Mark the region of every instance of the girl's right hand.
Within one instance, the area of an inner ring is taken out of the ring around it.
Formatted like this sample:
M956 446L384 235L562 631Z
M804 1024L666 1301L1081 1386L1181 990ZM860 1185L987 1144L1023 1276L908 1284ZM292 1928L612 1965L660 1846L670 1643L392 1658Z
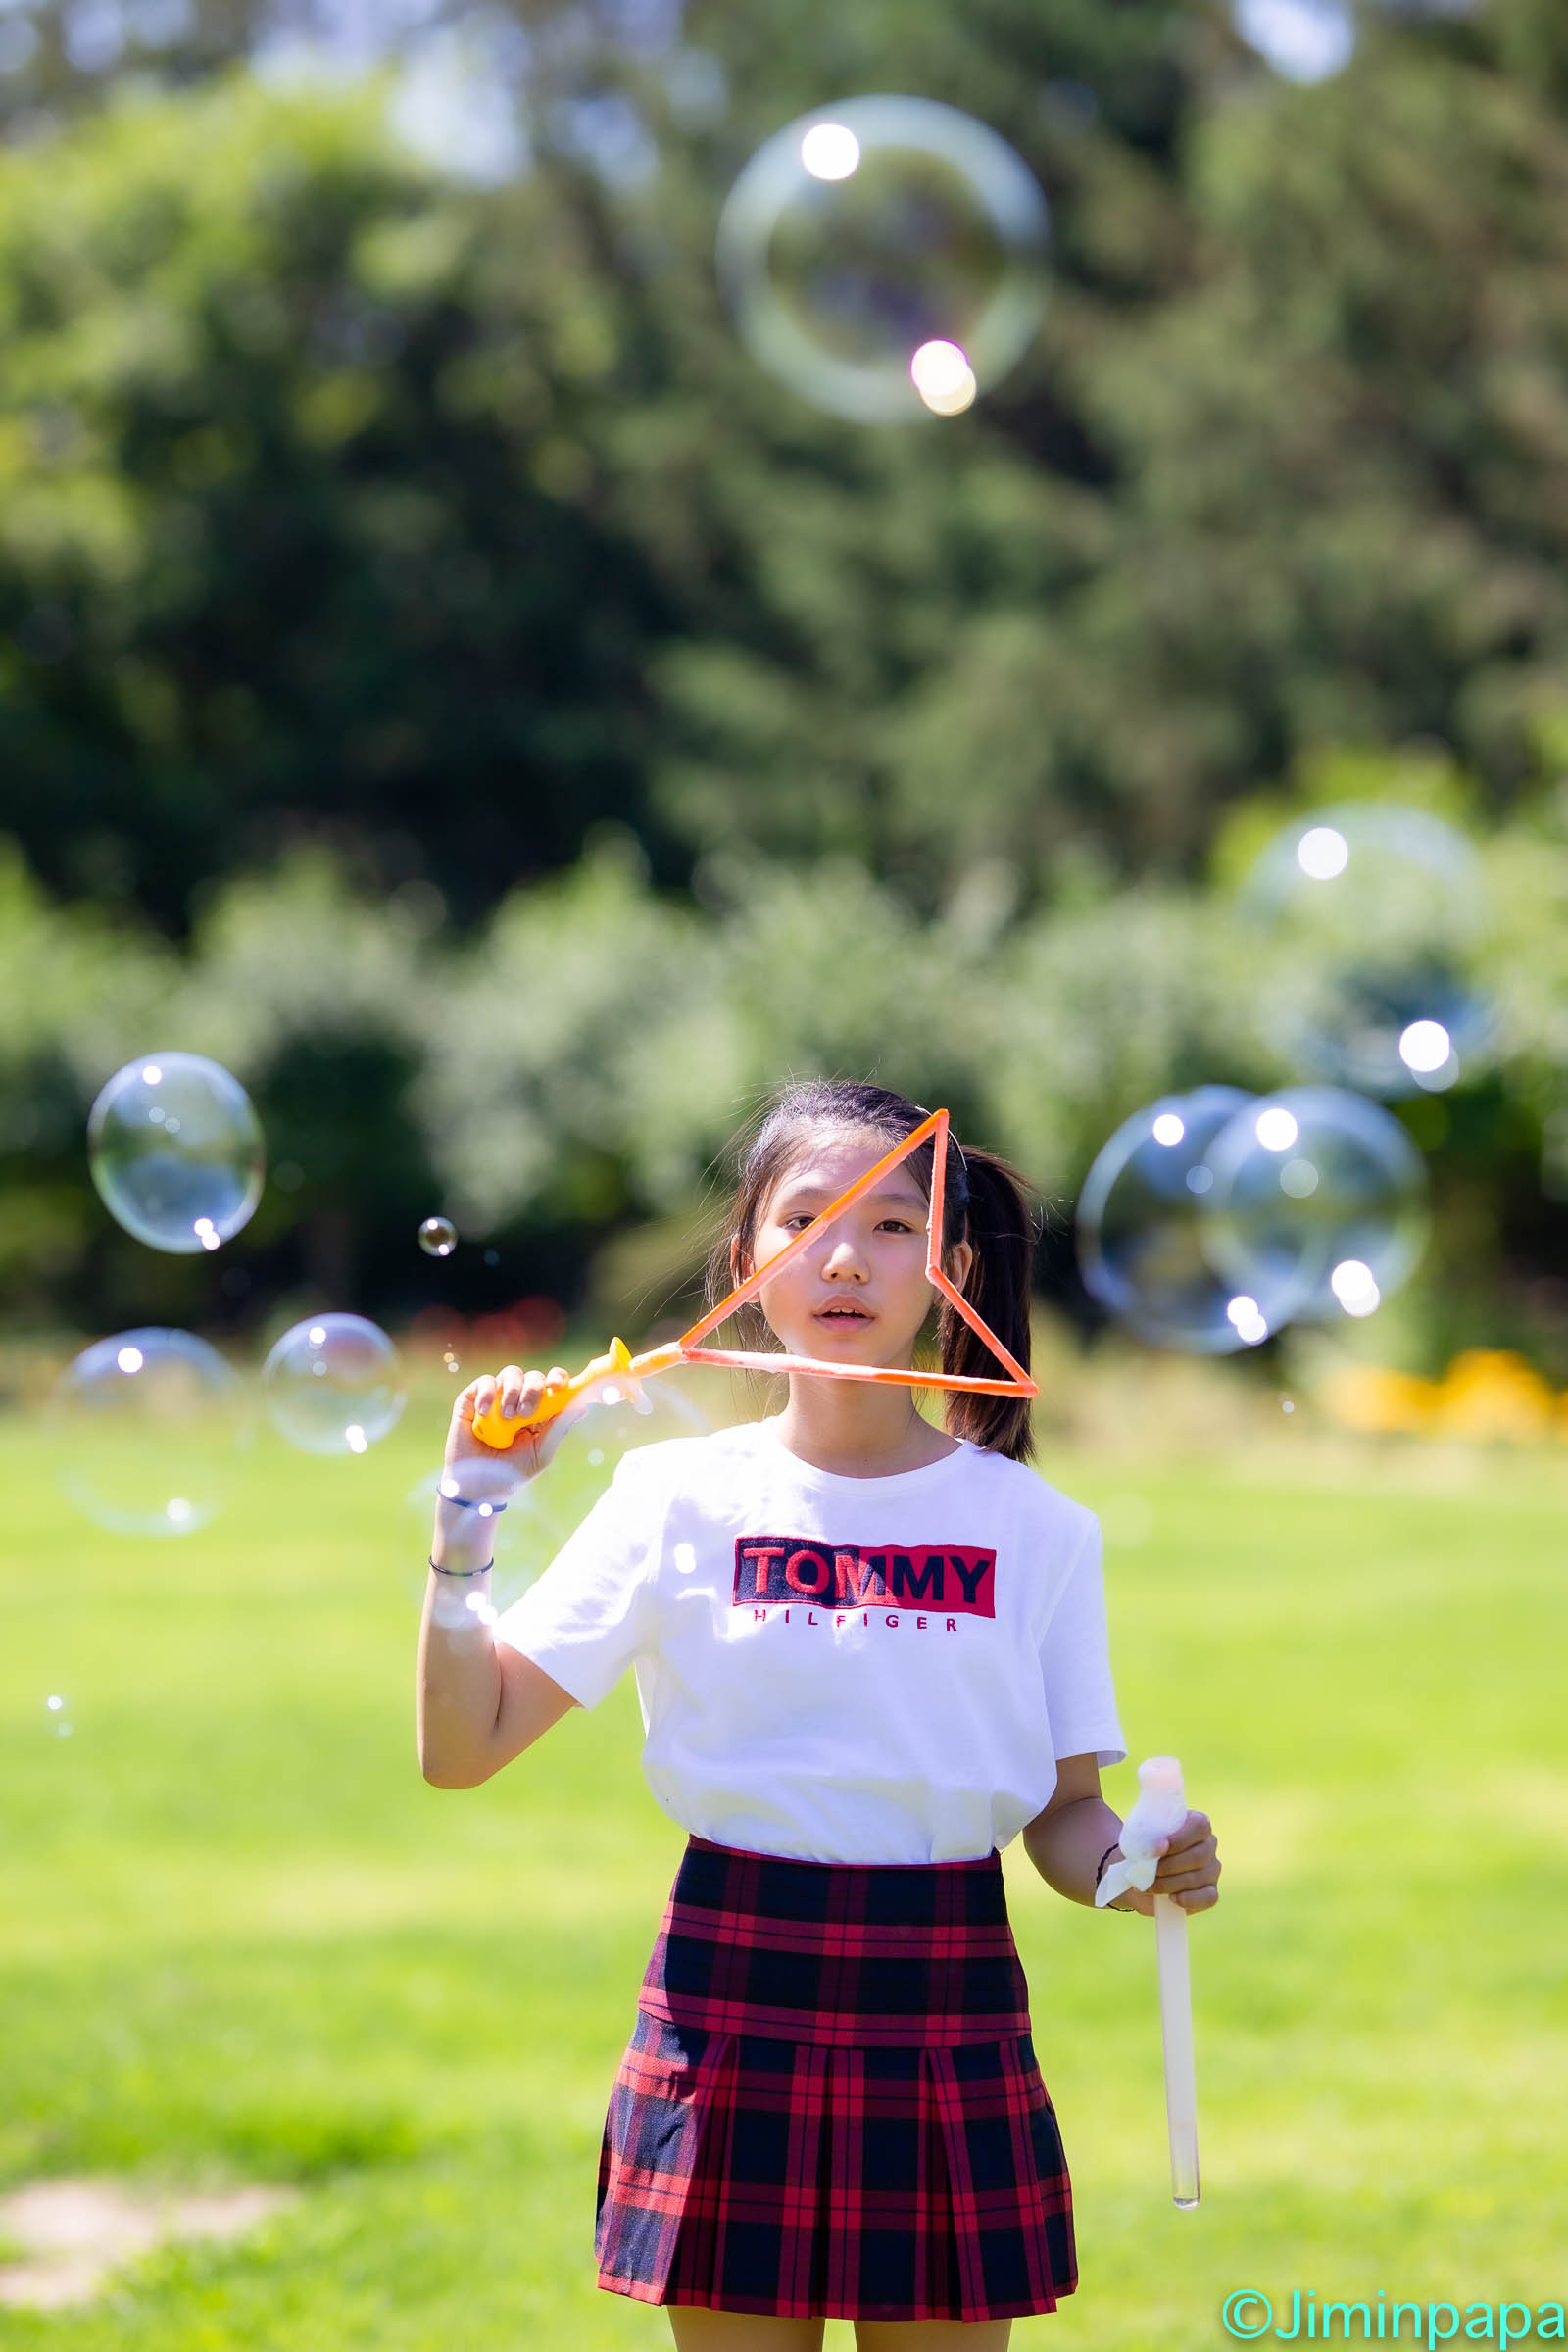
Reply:
M547 1465L565 1431L585 1411L588 1399L579 1396L561 1412L522 1431L505 1453L496 1450L474 1435L473 1422L499 1402L502 1418L510 1420L534 1408L548 1381L564 1382L569 1376L564 1367L554 1366L549 1373L511 1364L496 1374L481 1374L460 1393L454 1403L446 1445L445 1465L479 1461L509 1467L514 1478L526 1482Z

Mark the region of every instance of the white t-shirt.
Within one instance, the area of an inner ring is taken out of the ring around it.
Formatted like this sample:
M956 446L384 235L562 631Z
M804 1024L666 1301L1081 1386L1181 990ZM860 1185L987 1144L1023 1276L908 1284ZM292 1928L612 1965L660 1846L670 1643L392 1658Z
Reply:
M924 1468L870 1479L830 1474L797 1459L766 1421L635 1449L548 1569L496 1622L497 1637L532 1659L587 1709L598 1705L632 1664L646 1733L643 1767L655 1800L681 1828L717 1842L764 1853L822 1861L904 1864L977 1858L1007 1844L1053 1794L1058 1756L1093 1752L1103 1766L1126 1758L1108 1662L1099 1520L1025 1466L969 1443Z

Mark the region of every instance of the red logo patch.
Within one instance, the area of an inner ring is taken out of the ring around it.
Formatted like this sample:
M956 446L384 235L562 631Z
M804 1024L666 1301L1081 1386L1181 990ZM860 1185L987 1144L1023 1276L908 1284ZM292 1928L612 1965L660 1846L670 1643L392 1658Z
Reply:
M871 1605L995 1617L995 1551L948 1544L870 1548L793 1537L750 1537L736 1540L732 1606L773 1602L817 1602L827 1607L847 1608Z

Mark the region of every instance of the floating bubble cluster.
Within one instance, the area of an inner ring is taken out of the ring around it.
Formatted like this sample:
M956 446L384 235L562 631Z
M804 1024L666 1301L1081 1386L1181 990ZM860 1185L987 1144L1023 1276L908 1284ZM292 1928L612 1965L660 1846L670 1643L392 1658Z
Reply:
M1205 1353L1227 1353L1267 1337L1289 1310L1288 1287L1261 1278L1250 1268L1234 1281L1214 1266L1203 1246L1214 1178L1206 1156L1212 1143L1251 1099L1240 1089L1212 1086L1162 1099L1125 1121L1102 1148L1085 1181L1078 1207L1080 1264L1086 1286L1127 1326L1156 1345Z
M363 1454L394 1427L405 1405L397 1348L375 1323L350 1313L329 1313L300 1321L279 1339L266 1358L262 1376L270 1417L281 1436L303 1450L322 1455Z
M1410 1275L1427 1237L1425 1165L1401 1124L1383 1107L1334 1088L1301 1088L1254 1102L1216 1138L1208 1156L1214 1179L1206 1245L1213 1261L1231 1274L1275 1286L1291 1298L1295 1318L1365 1317Z
M1466 976L1466 956L1485 915L1485 892L1478 858L1461 834L1424 809L1369 801L1330 808L1297 820L1270 842L1242 888L1239 905L1266 934L1269 963L1261 1000L1261 1022L1280 1050L1307 1076L1387 1098L1442 1090L1455 1082L1466 1059L1485 1048L1492 1024L1490 1010Z
M427 1254L443 1259L452 1255L457 1248L458 1238L457 1230L452 1221L444 1216L433 1215L421 1221L417 1236L419 1247Z
M956 415L1012 367L1033 338L1042 313L1049 214L1038 184L1018 154L990 127L933 99L885 95L856 98L800 117L756 152L730 191L719 225L716 255L720 284L742 339L762 368L819 409L866 423Z
M1157 1346L1215 1354L1258 1344L1291 1320L1367 1316L1411 1274L1427 1232L1425 1166L1400 1123L1384 1107L1336 1088L1300 1088L1264 1099L1211 1086L1160 1101L1124 1122L1098 1155L1082 1190L1078 1211L1079 1258L1085 1285L1121 1322Z
M74 1359L55 1387L52 1417L61 1451L60 1483L68 1498L94 1523L116 1534L186 1535L208 1523L220 1508L245 1426L241 1387L224 1359L210 1345L184 1331L151 1327L129 1330L96 1342Z
M87 1135L91 1177L108 1209L124 1230L151 1248L182 1255L216 1250L249 1220L261 1197L264 1179L264 1137L253 1104L243 1087L221 1066L200 1055L172 1052L147 1054L122 1068L102 1087L89 1115Z

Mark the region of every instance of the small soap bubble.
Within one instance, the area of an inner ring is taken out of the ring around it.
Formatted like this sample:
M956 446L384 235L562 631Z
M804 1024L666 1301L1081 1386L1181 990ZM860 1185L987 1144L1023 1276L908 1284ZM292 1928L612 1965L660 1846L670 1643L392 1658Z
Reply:
M449 1348L444 1353L443 1362L446 1369L451 1373L455 1374L460 1371L460 1363L458 1355Z
M74 1724L70 1717L70 1701L61 1693L50 1693L45 1700L45 1730L49 1736L63 1739L74 1737Z
M1303 1075L1390 1099L1445 1091L1491 1044L1494 1012L1469 975L1468 960L1486 915L1480 860L1461 833L1424 809L1391 802L1343 804L1295 821L1270 842L1243 885L1238 907L1256 924L1263 950L1258 1001L1260 1025Z
M278 1340L264 1362L262 1379L269 1414L279 1434L302 1450L324 1455L363 1454L394 1427L405 1406L398 1352L386 1334L367 1319L348 1313L333 1313L298 1322Z
M147 1246L168 1253L190 1254L216 1250L250 1219L262 1196L265 1171L262 1130L250 1098L240 1083L219 1064L195 1054L169 1052L141 1057L119 1070L102 1088L89 1114L87 1137L90 1174L103 1202L122 1228Z
M1014 365L1035 334L1044 306L1049 212L1038 183L1018 153L988 126L945 104L925 98L884 95L853 98L803 116L774 134L753 157L730 191L718 228L719 282L742 339L760 365L819 409L862 422L912 420L924 414L957 415Z
M419 1226L417 1237L420 1249L427 1254L441 1258L452 1256L457 1247L458 1235L453 1221L443 1216L433 1215L424 1219Z
M1409 1277L1426 1243L1428 1184L1423 1160L1398 1120L1383 1106L1339 1089L1301 1088L1247 1104L1212 1142L1207 1155L1216 1178L1203 1243L1212 1262L1238 1283L1265 1281L1290 1299L1290 1314L1299 1318L1365 1317Z
M1284 1285L1252 1279L1240 1286L1211 1262L1202 1245L1213 1179L1207 1156L1210 1144L1251 1098L1237 1088L1212 1086L1162 1100L1126 1119L1098 1153L1082 1188L1077 1214L1079 1260L1085 1286L1137 1336L1162 1348L1213 1354L1257 1345L1284 1321L1288 1300Z
M96 1525L118 1534L185 1535L209 1523L221 1506L246 1430L241 1385L221 1355L207 1343L185 1331L147 1327L102 1339L79 1353L57 1382L49 1415L62 1492Z

